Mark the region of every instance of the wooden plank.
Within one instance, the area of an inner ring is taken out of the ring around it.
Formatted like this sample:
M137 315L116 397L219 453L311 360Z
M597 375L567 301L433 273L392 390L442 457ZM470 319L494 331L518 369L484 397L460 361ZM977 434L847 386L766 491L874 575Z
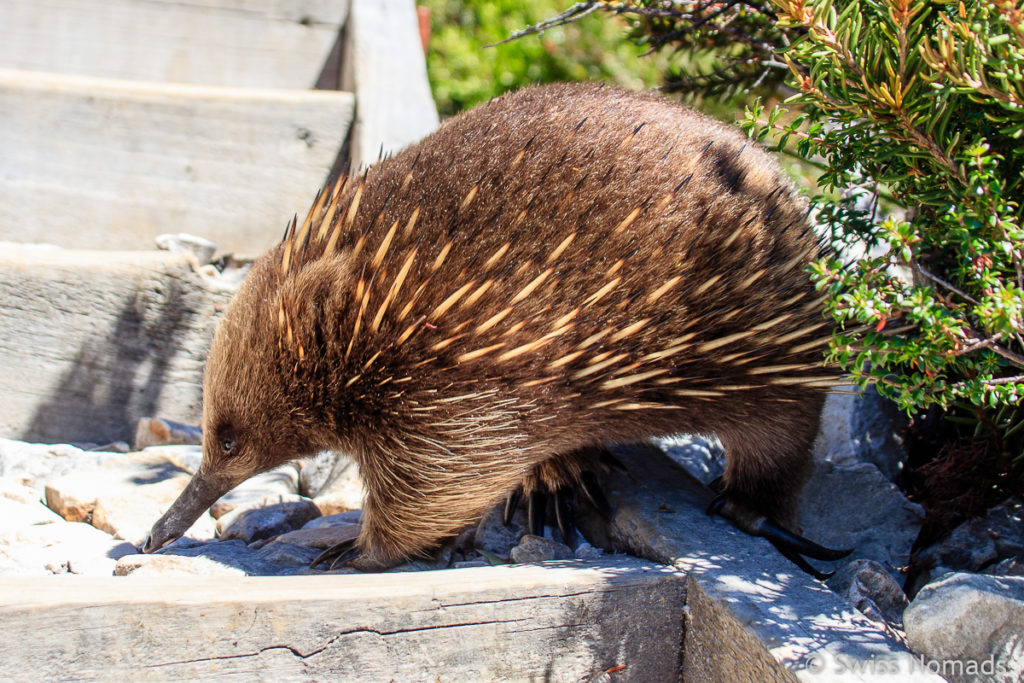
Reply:
M220 310L227 304L231 293L207 286L193 271L186 256L164 252L106 252L34 248L8 244L0 247L0 362L0 436L40 442L85 441L104 443L120 438L129 440L136 419L154 414L190 424L199 423L203 363Z
M535 566L523 565L395 574L254 578L109 578L0 579L0 673L15 680L76 679L123 679L129 675L158 680L238 677L250 680L367 680L392 681L525 680L593 680L607 669L622 667L611 681L663 681L677 679L682 626L682 574L630 559L602 566L573 561Z
M357 109L350 154L352 168L358 168L371 164L377 160L380 153L394 153L432 132L438 126L438 118L426 74L425 62L413 0L353 0L342 67L342 89L356 93Z
M354 102L351 94L342 92L246 89L169 85L0 70L0 110L5 113L0 139L0 240L47 242L77 248L153 249L156 234L186 232L211 239L223 250L257 254L275 242L293 213L304 213L334 163L350 127Z
M348 13L347 0L7 0L0 4L0 25L4 28L0 46L0 67L125 79L226 86L312 89L325 69Z

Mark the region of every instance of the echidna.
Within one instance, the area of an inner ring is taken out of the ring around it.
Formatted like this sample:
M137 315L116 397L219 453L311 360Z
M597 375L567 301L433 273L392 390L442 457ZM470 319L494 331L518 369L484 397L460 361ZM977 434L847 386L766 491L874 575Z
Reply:
M731 128L660 97L593 85L556 85L523 89L449 120L426 140L322 191L300 226L293 221L282 242L258 259L219 326L207 362L204 390L202 467L170 510L154 525L147 552L179 537L216 498L253 474L327 448L355 456L367 491L354 566L379 569L426 552L473 521L526 480L558 491L591 465L586 460L605 444L679 433L717 434L728 456L723 489L734 522L751 532L765 532L764 518L786 520L805 474L825 389L837 379L821 362L831 330L805 268L820 251L802 204L772 159Z

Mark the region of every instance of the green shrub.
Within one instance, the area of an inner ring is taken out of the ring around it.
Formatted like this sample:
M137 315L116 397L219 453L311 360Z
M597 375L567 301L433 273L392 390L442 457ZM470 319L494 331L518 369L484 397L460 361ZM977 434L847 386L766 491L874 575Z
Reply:
M798 136L797 152L825 161L821 184L840 193L840 198L818 197L819 218L839 244L863 243L869 255L846 266L835 259L816 264L818 286L829 291L831 312L842 327L832 346L832 357L862 385L874 381L879 391L910 411L930 407L970 409L987 435L1001 441L1024 431L1024 414L1017 408L1024 396L1024 231L1021 226L1024 114L1024 30L1021 11L1011 3L988 0L943 4L912 0L776 0L779 26L798 37L784 53L799 92L787 102L806 113L781 126L778 109L764 118L759 106L748 111L747 127L757 138ZM900 208L879 222L873 215L883 192Z
M743 125L751 135L801 158L821 170L812 197L816 223L828 230L846 263L837 258L817 262L813 274L839 327L829 355L862 386L871 383L909 412L938 408L971 425L973 437L985 439L1005 472L1014 462L1024 470L1024 233L1021 222L1024 162L1024 10L1012 0L770 0L703 1L625 0L621 3L586 0L563 12L564 20L596 10L629 18L632 40L657 51L698 56L673 63L676 87L693 95L755 90L785 100L783 108L752 104ZM701 59L710 52L718 61Z
M660 61L640 58L642 49L622 40L623 26L592 16L570 26L556 27L545 33L489 47L506 39L513 33L541 21L559 10L560 0L535 0L528 2L513 0L420 0L419 4L431 10L431 36L427 58L428 74L439 111L444 117L510 90L539 82L593 80L612 82L634 89L648 88L658 84L664 64Z

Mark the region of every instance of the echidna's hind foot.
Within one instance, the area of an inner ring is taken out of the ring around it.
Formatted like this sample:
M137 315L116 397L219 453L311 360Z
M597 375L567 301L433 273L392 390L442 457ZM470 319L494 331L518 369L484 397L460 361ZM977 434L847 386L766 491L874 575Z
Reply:
M588 447L553 457L537 465L524 479L522 486L508 495L503 512L503 523L509 525L520 501L525 497L527 503L528 529L531 534L542 536L549 506L553 507L556 522L564 542L571 547L575 546L576 531L575 520L575 510L578 493L582 493L598 512L608 521L612 515L612 508L599 484L595 470L614 468L622 469L621 465L606 449L599 447Z
M725 493L721 493L712 500L707 509L709 515L717 514L729 520L735 527L748 534L765 538L785 557L807 573L822 581L830 578L835 572L822 572L808 563L804 556L819 560L832 561L844 558L851 553L852 549L831 549L816 543L800 535L788 530L773 520L732 499Z

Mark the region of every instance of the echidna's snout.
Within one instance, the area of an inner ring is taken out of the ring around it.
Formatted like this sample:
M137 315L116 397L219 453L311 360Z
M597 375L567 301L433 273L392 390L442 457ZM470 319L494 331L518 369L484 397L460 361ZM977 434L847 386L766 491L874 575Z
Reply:
M183 535L202 514L219 498L230 490L237 483L232 480L209 476L199 472L193 478L165 514L153 525L150 535L142 549L142 553L152 553L162 548Z

